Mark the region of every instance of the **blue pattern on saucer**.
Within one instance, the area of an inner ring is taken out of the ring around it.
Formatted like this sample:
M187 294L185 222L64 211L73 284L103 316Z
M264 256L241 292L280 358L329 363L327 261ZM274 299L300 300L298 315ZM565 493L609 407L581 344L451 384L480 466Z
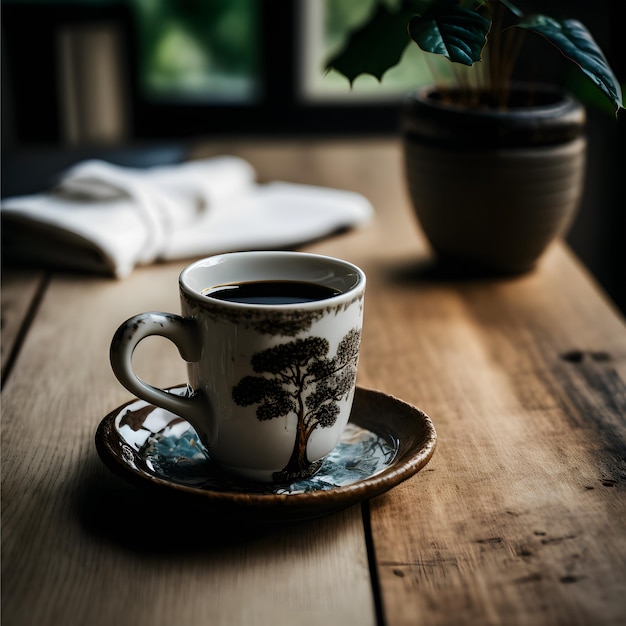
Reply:
M391 464L397 452L397 442L386 440L373 432L349 423L340 442L324 461L319 471L312 477L286 485L267 485L233 479L222 471L211 460L193 428L185 423L182 432L179 423L174 427L167 426L160 432L151 432L138 451L146 466L155 475L182 485L213 490L276 494L295 494L321 490L328 490L354 483L378 474Z

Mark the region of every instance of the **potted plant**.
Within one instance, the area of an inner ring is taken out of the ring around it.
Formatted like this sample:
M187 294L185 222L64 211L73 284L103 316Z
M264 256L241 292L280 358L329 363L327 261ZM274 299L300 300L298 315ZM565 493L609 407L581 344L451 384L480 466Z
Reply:
M361 72L371 74L381 80L386 70L398 63L407 45L414 42L426 53L440 55L452 62L453 80L440 81L409 96L403 109L402 125L405 166L409 192L419 222L434 251L442 261L492 272L523 272L532 268L550 242L570 225L582 192L585 164L585 111L580 102L554 85L514 81L514 77L526 33L541 36L588 77L613 106L616 115L623 106L620 87L603 54L588 31L578 20L557 20L543 15L526 15L508 0L388 0L379 3L369 19L349 36L346 46L329 61L327 68L339 71L352 83Z

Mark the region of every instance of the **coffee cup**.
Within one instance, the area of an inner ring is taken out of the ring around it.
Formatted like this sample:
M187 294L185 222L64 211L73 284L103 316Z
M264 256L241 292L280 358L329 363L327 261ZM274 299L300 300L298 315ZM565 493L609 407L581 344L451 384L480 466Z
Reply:
M182 315L146 311L123 322L112 339L110 354L112 368L119 381L137 397L182 417L192 425L212 460L226 472L254 481L287 483L312 476L337 444L348 421L354 394L363 317L365 273L353 264L328 256L286 251L255 251L227 253L196 261L184 269L178 278ZM182 396L154 387L140 379L132 369L132 353L140 341L153 334L171 339L187 363L188 392Z

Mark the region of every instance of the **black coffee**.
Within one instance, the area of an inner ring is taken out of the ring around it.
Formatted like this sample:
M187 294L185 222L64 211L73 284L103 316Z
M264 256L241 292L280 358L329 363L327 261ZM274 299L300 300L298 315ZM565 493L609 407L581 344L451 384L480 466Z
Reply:
M328 286L307 282L280 280L271 280L269 281L253 281L220 285L204 291L204 295L221 300L230 302L261 305L295 304L323 300L338 295L341 291Z

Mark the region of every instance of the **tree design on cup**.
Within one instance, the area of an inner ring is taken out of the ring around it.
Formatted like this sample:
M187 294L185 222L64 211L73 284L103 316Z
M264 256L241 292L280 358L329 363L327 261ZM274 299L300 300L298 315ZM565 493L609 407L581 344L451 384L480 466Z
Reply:
M347 397L353 389L356 378L358 356L361 333L360 329L352 329L341 339L334 358L327 357L330 347L326 339L319 337L308 337L281 344L254 354L251 360L252 369L261 376L246 376L233 388L232 395L234 402L241 406L257 404L256 417L260 420L269 420L295 413L297 417L297 427L293 450L288 462L283 470L274 474L273 479L277 482L290 482L310 476L318 470L322 463L323 459L312 462L307 458L307 442L315 429L332 427L336 422L340 411L339 402Z

